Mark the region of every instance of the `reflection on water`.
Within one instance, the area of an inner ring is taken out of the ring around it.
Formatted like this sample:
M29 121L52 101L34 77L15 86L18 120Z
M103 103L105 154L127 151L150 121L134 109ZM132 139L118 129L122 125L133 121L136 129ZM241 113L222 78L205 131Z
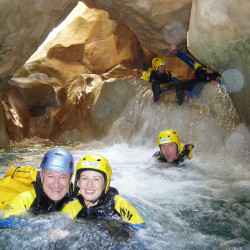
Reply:
M147 227L136 233L135 237L131 238L127 236L127 227L122 223L115 221L72 221L60 214L24 218L30 226L17 229L0 230L0 249L7 249L250 249L250 243L250 132L244 125L240 125L233 110L228 108L227 95L223 100L215 95L210 95L211 89L205 89L206 97L191 102L181 107L174 105L166 106L167 95L161 97L163 101L156 105L150 101L152 96L145 92L142 99L138 98L130 102L119 119L115 122L105 139L87 144L58 145L71 151L75 159L75 165L83 155L91 153L101 154L108 159L113 170L111 186L116 187L121 195L134 205L146 222ZM179 134L182 142L194 144L193 159L187 163L187 167L177 168L167 164L155 162L152 156L157 149L157 137L159 132L167 128L176 130ZM55 146L47 141L40 143L34 140L28 140L0 149L0 172L1 178L10 166L19 166L28 165L39 167L41 159L45 152ZM58 229L70 232L66 238L56 241L50 239L49 229ZM208 104L210 98L212 103Z

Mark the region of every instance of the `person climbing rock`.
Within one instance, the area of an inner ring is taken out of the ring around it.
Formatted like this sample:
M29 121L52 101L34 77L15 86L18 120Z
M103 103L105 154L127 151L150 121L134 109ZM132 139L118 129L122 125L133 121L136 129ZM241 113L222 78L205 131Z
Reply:
M216 85L220 83L221 78L220 74L212 70L212 69L201 64L192 59L178 50L176 45L173 45L169 47L169 52L174 54L177 56L194 70L193 75L194 75L194 79L186 80L188 81L183 81L182 84L177 87L177 94L179 97L179 103L177 104L181 105L184 99L184 95L188 93L191 98L197 97L202 90L206 84L210 82L212 85Z
M139 79L141 80L148 81L152 82L152 89L155 103L156 102L158 101L163 90L160 85L161 83L178 82L179 80L171 75L171 73L165 69L166 61L163 59L159 57L152 59L152 68L149 68L145 74Z

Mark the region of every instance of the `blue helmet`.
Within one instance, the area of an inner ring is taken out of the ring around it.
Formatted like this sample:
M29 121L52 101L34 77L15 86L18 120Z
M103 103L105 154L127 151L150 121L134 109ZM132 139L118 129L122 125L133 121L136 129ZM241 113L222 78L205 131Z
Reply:
M65 172L73 174L74 170L74 162L72 154L68 151L62 148L57 148L49 151L45 154L41 163L40 168L49 169L58 171Z

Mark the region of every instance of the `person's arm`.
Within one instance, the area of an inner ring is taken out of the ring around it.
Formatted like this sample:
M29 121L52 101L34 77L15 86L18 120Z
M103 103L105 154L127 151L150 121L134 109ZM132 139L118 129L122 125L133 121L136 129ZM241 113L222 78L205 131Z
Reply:
M23 227L27 225L26 224L23 219L22 220L19 216L24 214L28 211L36 196L35 193L34 189L31 189L31 190L18 194L9 204L7 208L4 210L3 217L5 218L0 220L0 228Z
M179 51L178 50L177 46L176 45L172 45L169 49L169 52L175 54L177 56L189 66L193 69L196 70L199 66L203 66L199 63L198 63L194 60L189 57L183 53Z
M174 77L172 77L171 80L171 82L179 82L180 80Z
M75 219L75 218L81 210L83 207L80 203L78 199L75 200L70 202L65 205L61 212L68 214L71 219Z
M1 219L0 220L0 229L13 228L18 228L27 226L27 225L24 220L17 216L12 216L7 218Z
M128 202L122 197L118 195L116 195L115 198L115 209L121 217L123 221L124 221L130 224L131 228L136 231L139 229L144 228L145 226L145 224L142 218L135 208Z
M172 77L172 75L169 71L165 70L165 72L169 77L170 78L169 82L179 82L180 80L174 77Z
M196 69L198 66L198 64L192 59L183 53L179 51L176 53L176 57L177 56L188 65L193 69Z

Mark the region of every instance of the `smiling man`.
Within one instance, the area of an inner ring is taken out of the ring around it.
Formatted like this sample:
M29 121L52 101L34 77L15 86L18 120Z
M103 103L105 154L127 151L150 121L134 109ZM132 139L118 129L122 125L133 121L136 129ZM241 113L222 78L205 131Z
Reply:
M168 162L173 164L179 166L183 163L185 159L189 159L193 157L192 154L191 150L192 150L194 146L190 144L184 144L180 142L178 134L173 130L164 130L159 134L158 139L158 145L160 149L160 151L158 151L152 156L157 158L157 160L164 162Z
M49 151L44 156L40 166L41 169L40 176L34 184L34 188L30 190L23 192L19 194L10 202L8 207L4 212L4 219L12 216L21 215L29 211L36 215L41 214L52 212L61 211L63 207L66 203L70 201L71 188L70 190L71 177L74 171L74 165L73 158L70 152L66 150L61 148L57 148Z

